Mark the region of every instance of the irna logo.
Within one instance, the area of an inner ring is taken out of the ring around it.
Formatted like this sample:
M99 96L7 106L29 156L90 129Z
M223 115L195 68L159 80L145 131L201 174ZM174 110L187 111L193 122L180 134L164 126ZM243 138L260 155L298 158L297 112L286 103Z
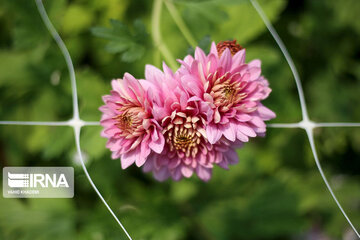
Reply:
M12 188L36 188L40 187L44 188L51 187L57 188L62 187L68 188L70 186L69 185L64 174L44 174L40 173L36 174L26 174L12 173L8 172L8 186Z
M74 195L74 169L71 167L3 167L3 196L6 198L72 198Z

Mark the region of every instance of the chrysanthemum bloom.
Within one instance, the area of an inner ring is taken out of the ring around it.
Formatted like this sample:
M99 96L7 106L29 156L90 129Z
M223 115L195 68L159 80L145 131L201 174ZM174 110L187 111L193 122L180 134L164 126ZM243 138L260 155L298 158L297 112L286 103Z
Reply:
M213 144L219 141L223 135L229 141L234 142L238 140L242 142L247 142L249 138L264 134L266 130L265 120L270 120L276 116L273 112L261 104L261 100L267 98L271 90L268 86L268 82L261 74L261 64L260 60L254 60L247 64L245 62L245 50L234 41L226 41L218 44L212 43L210 52L207 56L200 48L196 48L195 53L195 58L189 55L181 62L182 66L176 73L181 82L183 88L193 96L200 98L208 104L214 112L206 128L206 133L209 142Z
M216 164L224 168L228 168L228 164L235 164L238 160L237 153L230 147L230 142L224 139L212 145L208 140L205 129L207 123L213 114L211 106L196 96L192 96L181 86L180 82L168 67L164 64L164 73L158 69L150 65L146 67L145 77L149 90L149 96L153 103L153 116L161 125L165 141L164 151L160 154L152 153L144 165L144 171L148 172L153 171L155 178L161 181L171 177L175 180L179 180L183 177L190 177L195 172L202 180L206 181L210 179L213 166Z
M111 95L107 95L103 97L105 105L99 108L103 113L100 123L105 128L102 132L102 136L108 138L107 146L112 152L112 159L120 158L123 170L135 162L138 167L142 166L151 152L161 153L164 145L164 138L161 133L162 129L152 116L152 103L148 99L147 93L139 81L129 74L126 73L123 79L113 80Z

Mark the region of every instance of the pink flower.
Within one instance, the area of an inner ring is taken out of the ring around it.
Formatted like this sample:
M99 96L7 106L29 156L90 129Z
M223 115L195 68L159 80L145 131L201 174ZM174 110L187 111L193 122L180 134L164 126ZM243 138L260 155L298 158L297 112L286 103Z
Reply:
M156 179L161 181L171 177L175 180L179 180L183 177L190 177L195 172L202 180L207 181L210 179L213 166L218 165L224 168L228 168L228 164L235 164L238 160L237 153L230 147L230 142L225 139L219 141L215 144L211 144L208 140L206 130L206 125L213 114L211 106L197 96L191 96L183 87L180 81L166 65L164 65L164 73L155 67L148 65L145 72L145 77L147 81L147 87L149 90L149 98L153 103L153 117L160 123L165 140L165 145L163 150L160 154L152 153L144 165L144 171L148 172L152 171Z
M162 181L170 177L176 180L191 177L195 172L202 181L208 181L211 177L213 167L217 165L228 170L229 165L238 163L238 157L234 149L249 141L249 137L261 136L265 134L266 128L264 121L274 118L275 114L261 103L271 92L268 82L261 74L261 64L258 59L245 64L245 50L234 41L225 41L217 45L213 43L208 56L198 47L195 52L195 57L187 56L183 61L179 60L182 65L174 74L164 63L162 71L150 65L146 66L145 75L146 80L138 80L126 73L122 80L113 80L111 94L103 97L105 105L99 108L103 113L100 124L105 127L101 135L108 138L107 146L112 152L112 159L121 158L122 168L126 168L134 163L139 167L143 166L144 172L153 172L155 179Z
M260 60L254 60L247 64L245 62L245 50L234 41L226 41L218 44L212 43L210 52L207 56L200 48L196 48L195 53L195 58L189 55L182 61L178 60L182 65L175 74L182 86L191 96L195 96L204 101L210 106L213 112L212 116L208 120L206 131L207 139L211 144L215 144L223 137L232 142L240 141L247 142L250 137L263 136L267 130L264 121L269 120L275 117L275 113L270 110L261 104L261 101L267 98L271 90L268 86L268 82L261 74L261 64Z
M102 136L108 138L107 146L112 152L112 159L120 158L123 170L135 162L138 167L143 165L152 151L158 153L162 153L164 146L164 138L161 132L162 130L158 123L153 119L152 112L152 102L149 101L147 92L141 84L142 81L137 80L127 72L123 79L113 80L111 95L107 95L103 97L105 105L99 108L103 113L100 123L105 128L102 132Z

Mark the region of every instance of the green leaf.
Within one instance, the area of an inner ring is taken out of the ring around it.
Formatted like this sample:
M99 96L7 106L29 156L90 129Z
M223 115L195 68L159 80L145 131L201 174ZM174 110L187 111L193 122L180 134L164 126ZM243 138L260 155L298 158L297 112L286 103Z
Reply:
M219 3L212 1L208 1L204 2L182 2L178 4L180 9L183 9L182 15L186 23L190 30L195 36L197 39L201 39L204 36L214 32L217 25L220 25L229 18L227 13L225 12L223 7L221 3Z
M148 38L148 34L146 31L145 25L138 19L134 21L132 28L117 20L110 19L111 28L95 27L91 29L92 34L98 37L104 38L111 41L105 46L105 50L112 54L122 53L121 57L122 61L127 62L133 62L141 58L145 53L146 45Z
M145 38L147 37L146 27L145 26L141 20L137 19L136 21L135 19L134 26L134 37L140 41L140 42Z
M107 28L101 27L93 27L91 30L92 34L98 37L99 37L112 40L114 39L118 39L119 37L114 34L113 31L113 30Z
M115 32L117 35L121 35L130 36L131 34L127 26L121 22L114 19L110 19L111 26L113 27L114 34Z
M216 23L222 22L228 19L228 17L227 13L220 8L219 9L219 4L211 2L205 2L207 3L196 4L198 3L192 4L191 3L187 4L187 6L192 13L192 14L196 14L203 19L207 20L211 22Z
M139 59L144 55L145 51L145 47L140 45L134 45L121 55L123 56L121 57L122 61L127 62L134 62L134 61Z
M251 40L266 30L266 28L264 24L249 1L239 0L227 0L225 1L216 0L212 1L177 1L180 8L183 7L183 16L187 24L193 33L199 38L210 33L214 40L219 41L230 39L237 39L242 44ZM260 0L260 4L267 15L271 22L273 22L285 6L286 2L285 0L278 0L266 1Z
M119 53L124 51L130 47L131 45L132 44L128 42L116 41L112 41L107 44L105 48L109 53Z
M219 41L229 39L236 39L242 44L251 40L256 37L261 33L266 30L265 24L262 21L253 7L250 3L250 1L243 2L245 3L234 5L225 5L225 9L229 16L229 20L223 23L220 28L216 29L219 31L216 40ZM268 17L271 22L275 20L279 14L284 8L286 4L286 0L274 0L270 1L259 1L259 3Z

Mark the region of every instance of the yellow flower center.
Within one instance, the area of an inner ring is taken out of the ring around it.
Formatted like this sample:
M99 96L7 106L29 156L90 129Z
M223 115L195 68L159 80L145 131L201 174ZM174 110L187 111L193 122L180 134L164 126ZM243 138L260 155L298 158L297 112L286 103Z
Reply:
M128 138L130 138L133 136L139 136L140 132L141 134L143 129L142 122L142 118L138 116L140 116L140 114L144 113L144 110L140 107L134 107L124 106L119 109L118 110L122 112L122 113L115 117L113 118L117 120L117 127L122 130L122 135Z
M199 127L197 122L200 120L198 117L187 117L182 113L177 113L180 115L175 116L175 118L164 128L163 133L169 146L171 152L176 151L177 155L181 158L185 156L187 157L191 157L195 158L199 150L201 143L202 134L199 132L204 130Z
M213 98L214 100L214 104L219 107L219 111L225 112L229 110L231 106L238 103L243 99L246 97L246 93L242 93L241 91L243 88L240 82L235 81L231 81L231 77L230 79L227 73L221 77L216 79L216 76L214 75L215 79L213 79L213 85L209 93Z

